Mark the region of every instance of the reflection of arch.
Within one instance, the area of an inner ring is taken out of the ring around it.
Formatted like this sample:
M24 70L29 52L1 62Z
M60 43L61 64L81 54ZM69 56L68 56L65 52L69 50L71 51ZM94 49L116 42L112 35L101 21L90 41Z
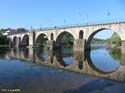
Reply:
M71 36L74 41L74 38L72 34L68 32L64 31L65 32L60 33L57 38L56 41L57 44L61 44L62 43L62 39L65 35L69 35L67 37ZM70 42L72 46L73 42L70 40L69 39L69 44Z
M62 50L60 48L59 50L55 52L55 55L57 60L60 64L61 66L66 67L72 64L72 63L69 64L65 62L63 58L69 57L73 57L73 54L71 53L66 54L68 53L62 53Z
M24 58L29 58L29 49L27 48L21 48L21 50L23 53Z
M44 47L47 42L48 39L46 35L42 33L42 34L39 35L36 40L35 44L36 46L40 46Z
M86 58L87 56L87 61L90 67L94 70L100 73L104 74L111 73L117 70L118 68L112 71L106 72L108 71L104 71L96 67L93 63L90 56L91 52L87 52L86 55L87 55Z
M83 32L84 31L80 30L79 35L79 39L83 39Z
M53 40L53 33L51 33L51 40Z
M113 31L110 29L106 28L102 28L100 29L99 29L93 32L89 37L87 43L87 47L90 48L91 42L94 36L99 32L105 30L109 30ZM119 34L116 32L115 32L115 33Z
M27 34L23 36L21 44L23 46L28 46L29 44L29 34L28 36Z
M39 59L40 61L44 62L48 62L48 51L42 48L37 48L36 51L36 55Z

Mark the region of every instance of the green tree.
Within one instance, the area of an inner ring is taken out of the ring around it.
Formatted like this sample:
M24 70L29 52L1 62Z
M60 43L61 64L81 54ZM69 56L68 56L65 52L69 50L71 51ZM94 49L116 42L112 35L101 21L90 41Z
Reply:
M3 36L0 32L0 45L8 45L9 43L9 38L8 40L7 36Z
M74 40L73 36L72 36L68 33L66 33L66 35L62 37L62 41L61 39L63 45L64 43L66 45L67 44L71 44L72 45Z
M8 30L6 29L2 29L4 28L0 29L0 33L3 33Z
M116 45L121 45L121 40L119 36L117 35L119 34L114 33L111 38L111 44Z
M110 52L110 54L114 59L119 60L121 59L121 51L122 50L118 49L111 48L109 54Z
M17 31L17 33L20 33L28 31L24 28L18 28Z

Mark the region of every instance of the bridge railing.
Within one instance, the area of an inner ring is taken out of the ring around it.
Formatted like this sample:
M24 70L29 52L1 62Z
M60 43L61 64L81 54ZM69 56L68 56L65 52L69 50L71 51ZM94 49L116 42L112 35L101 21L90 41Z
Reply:
M30 32L28 31L24 32L22 32L18 33L10 34L8 36L20 34L24 34Z
M125 20L122 19L122 21L114 21L116 22L112 21L108 20L109 21L103 21L93 22L89 22L77 24L64 25L51 27L44 27L42 28L29 30L29 32L34 31L44 31L58 29L63 29L68 28L79 27L83 26L81 27L85 26L98 25L102 24L100 25L107 24L120 23L125 23ZM14 33L17 34L23 34L28 32L22 32L20 33ZM14 34L13 33L13 35L14 35Z
M122 21L115 21L115 22L110 20L106 21L90 22L86 23L88 22L84 23L76 24L64 25L51 27L47 27L36 29L33 30L35 31L44 31L48 30L61 29L69 28L78 27L85 26L98 25L103 24L101 25L106 24L120 23L125 23L125 19L123 20L122 18Z

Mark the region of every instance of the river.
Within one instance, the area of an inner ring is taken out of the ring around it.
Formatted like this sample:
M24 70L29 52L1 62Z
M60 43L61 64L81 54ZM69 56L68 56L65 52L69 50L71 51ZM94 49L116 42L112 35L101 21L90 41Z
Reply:
M125 91L124 86L125 88L125 55L122 55L120 50L118 49L111 49L103 45L92 45L92 51L83 53L73 52L73 49L69 47L67 49L66 47L59 50L54 51L50 51L43 49L38 49L18 48L14 49L2 48L0 50L0 93L11 93L9 92L14 90L17 91L12 93L106 93L124 93ZM15 90L17 89L18 91Z

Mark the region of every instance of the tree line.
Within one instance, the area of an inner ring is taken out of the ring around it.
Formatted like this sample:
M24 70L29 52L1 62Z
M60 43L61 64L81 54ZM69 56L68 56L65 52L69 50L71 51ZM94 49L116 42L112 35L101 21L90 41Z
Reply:
M93 44L105 44L117 46L121 46L121 40L117 33L114 33L111 37L105 40L103 39L93 38L92 43Z
M16 29L15 29L17 33L28 32L26 31L29 31L24 28L18 28ZM0 33L4 33L8 30L12 28L6 28L8 29L4 28L1 28L0 31Z

